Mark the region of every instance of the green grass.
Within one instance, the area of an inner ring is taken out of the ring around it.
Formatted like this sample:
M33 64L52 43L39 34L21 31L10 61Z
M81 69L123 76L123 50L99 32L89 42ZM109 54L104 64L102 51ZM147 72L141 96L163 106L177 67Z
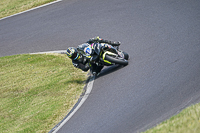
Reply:
M1 18L15 14L29 9L45 4L56 0L0 0L0 18Z
M54 126L62 120L74 105L77 101L83 91L84 83L87 78L85 73L73 67L71 60L64 55L45 55L41 54L37 55L32 55L26 54L24 55L18 55L2 57L0 59L0 125L0 132L14 133L15 132L47 132L51 130Z
M145 132L143 133L200 133L200 103L198 104L196 104L189 107L180 112L179 114L172 117L168 120L165 121L153 128L148 130Z

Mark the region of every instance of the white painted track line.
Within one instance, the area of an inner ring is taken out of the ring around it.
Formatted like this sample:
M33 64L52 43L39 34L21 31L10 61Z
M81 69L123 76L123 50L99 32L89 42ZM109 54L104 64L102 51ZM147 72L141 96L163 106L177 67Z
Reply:
M30 53L31 54L44 54L53 53L66 54L66 50L58 50L56 51L50 51L42 52Z
M92 89L95 77L92 77L87 85L86 91L80 102L77 106L73 111L74 112L71 112L67 118L61 123L59 124L61 125L59 125L53 129L53 133L56 133L59 129L60 131L60 127L61 129L63 125L68 121L69 121L69 119L77 112L75 111L79 111L78 110L86 100L88 97Z
M9 16L5 17L0 19L0 21L14 16L28 12L36 9L50 5L61 1L63 0L57 0L52 2L36 7L25 11Z

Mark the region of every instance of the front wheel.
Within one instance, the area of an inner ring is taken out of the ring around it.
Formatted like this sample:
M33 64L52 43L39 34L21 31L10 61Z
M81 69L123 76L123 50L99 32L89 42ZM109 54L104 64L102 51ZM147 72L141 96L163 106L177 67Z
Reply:
M105 55L105 60L106 60L113 63L123 65L128 65L128 61L124 59L116 57L108 56L110 55Z
M127 53L123 51L122 53L124 54L124 57L127 61L129 58L129 57L128 53Z

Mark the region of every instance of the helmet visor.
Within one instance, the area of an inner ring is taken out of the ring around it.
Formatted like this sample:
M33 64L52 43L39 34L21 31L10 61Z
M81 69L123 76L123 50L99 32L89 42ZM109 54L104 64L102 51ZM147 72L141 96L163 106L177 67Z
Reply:
M79 53L77 52L75 52L72 56L71 58L74 60L77 60L79 56Z

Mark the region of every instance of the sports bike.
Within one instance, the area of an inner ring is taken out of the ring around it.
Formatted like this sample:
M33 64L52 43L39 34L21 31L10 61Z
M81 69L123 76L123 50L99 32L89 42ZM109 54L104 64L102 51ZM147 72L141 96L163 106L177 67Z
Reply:
M94 43L90 45L86 43L87 44L79 45L77 49L77 50L93 63L94 63L98 66L107 66L119 64L120 65L128 65L128 61L129 55L125 52L121 50L118 49L118 47L115 47L111 45L103 43Z

